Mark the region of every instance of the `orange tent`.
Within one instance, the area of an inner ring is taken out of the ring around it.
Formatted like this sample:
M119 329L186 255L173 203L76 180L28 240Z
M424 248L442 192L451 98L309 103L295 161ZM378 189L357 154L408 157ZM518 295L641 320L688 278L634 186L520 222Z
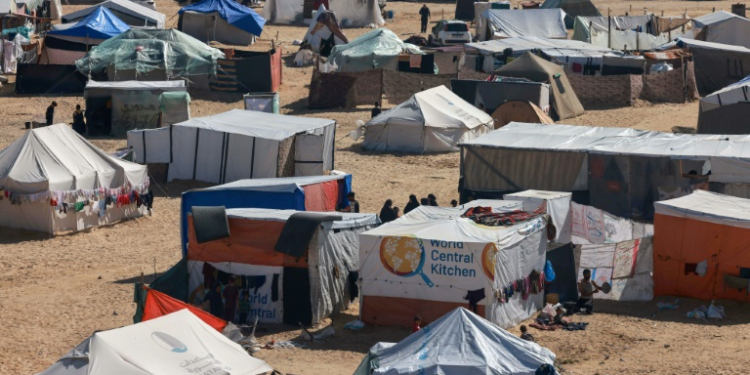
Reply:
M228 325L226 321L215 316L198 308L173 298L165 294L144 286L148 291L142 321L146 321L163 316L176 311L187 309L207 324L220 332Z
M718 299L747 300L750 283L750 206L750 200L696 189L692 194L678 198L655 203L654 233L654 295L677 295L707 300Z
M531 102L519 101L510 101L501 105L493 112L492 116L495 121L495 130L512 122L534 123L547 124L554 124L554 121L537 106Z

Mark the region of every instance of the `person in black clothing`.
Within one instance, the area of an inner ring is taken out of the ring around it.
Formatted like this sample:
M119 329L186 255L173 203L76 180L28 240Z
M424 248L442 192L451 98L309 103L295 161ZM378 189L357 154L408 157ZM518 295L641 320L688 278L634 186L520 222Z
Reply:
M430 206L430 202L428 198L424 198L424 197L420 199L420 205L425 206Z
M425 33L427 29L427 25L430 18L430 11L426 4L423 4L422 8L418 11L421 17L421 33Z
M52 101L52 102L46 111L46 119L47 125L52 125L54 120L54 112L57 105L56 101Z
M209 312L213 315L219 317L224 317L224 306L222 298L221 287L220 283L215 282L203 299L203 302L209 301Z
M347 207L343 210L344 212L359 213L360 209L358 201L356 201L354 192L349 192L347 195L347 199L350 203L349 207Z
M404 214L407 214L418 207L420 206L419 202L414 194L413 194L409 196L409 201L404 208Z
M84 117L84 113L81 109L80 105L78 104L74 112L73 117L73 130L83 136L86 132L86 127Z
M392 206L392 201L393 200L390 199L386 200L380 212L380 219L382 223L386 223L391 221L396 220L397 217Z
M375 118L377 116L382 113L379 102L375 102L374 107L371 111L371 118Z
M455 207L453 208L457 207L458 203L457 200L453 199L450 203L451 207Z
M430 207L431 206L438 206L438 204L436 200L436 196L433 194L428 194L428 199Z

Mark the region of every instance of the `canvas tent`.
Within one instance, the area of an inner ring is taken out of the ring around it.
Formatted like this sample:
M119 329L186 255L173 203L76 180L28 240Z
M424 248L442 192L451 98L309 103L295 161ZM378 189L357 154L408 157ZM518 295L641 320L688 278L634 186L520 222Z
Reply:
M523 340L462 308L457 308L398 343L379 343L371 348L353 375L389 375L409 373L418 368L420 372L425 374L466 375L509 374L518 375L533 375L543 365L553 365L556 355L535 343Z
M380 151L421 153L458 151L458 141L473 139L493 129L493 118L466 102L442 85L416 94L407 101L377 116L366 123L363 148Z
M678 38L676 42L664 46L664 50L676 47L685 49L692 54L695 67L696 81L699 93L704 96L716 91L741 80L746 77L748 73L744 71L744 66L750 66L750 49L745 47L703 41L683 38Z
M335 120L309 118L235 109L216 115L194 118L162 129L128 132L128 146L145 151L135 156L138 163L169 163L168 180L189 179L217 183L231 182L247 178L260 178L322 175L334 168Z
M91 48L100 44L105 40L118 35L129 30L130 26L126 24L105 7L100 7L76 23L54 25L52 30L48 31L45 37L39 64L60 65L74 65L75 61L85 56Z
M0 184L7 199L0 200L0 226L55 233L65 231L75 231L116 222L120 220L141 216L147 208L135 202L117 205L106 205L107 200L136 193L143 194L148 192L149 181L146 167L111 157L91 144L65 124L59 124L31 130L0 152Z
M535 37L555 39L567 39L567 33L564 20L565 14L562 10L556 9L503 10L490 10L483 11L476 26L476 35L480 41L518 37Z
M188 230L188 217L194 206L223 206L227 208L250 208L291 209L299 211L313 211L326 212L348 207L349 203L346 199L346 195L351 191L352 178L350 174L338 173L324 176L295 177L242 180L203 189L190 190L182 194L181 205L181 231L183 254L187 256Z
M750 284L750 254L746 250L750 232L750 200L704 191L696 191L689 195L656 203L656 215L654 221L655 238L654 247L654 274L656 295L676 295L706 300L723 299L747 301Z
M224 373L228 370L246 375L257 375L274 371L271 367L262 360L252 357L238 344L227 338L187 310L182 310L148 321L107 331L96 332L38 375L80 375L129 374L162 375L181 373Z
M657 31L657 27L651 15L641 16L622 16L609 18L604 16L584 17L576 17L575 19L573 39L590 43L596 46L612 48L618 50L643 51L652 50L670 41L670 36L668 32L661 33Z
M179 10L178 30L204 42L215 41L232 45L248 45L253 43L256 36L260 36L266 21L255 11L232 0L204 0L184 7Z
M539 123L542 124L554 124L554 121L540 108L531 102L523 101L508 101L498 107L492 114L492 116L495 121L495 129L499 128L513 122Z
M697 129L698 134L750 134L750 127L746 126L746 121L750 113L750 101L748 98L750 94L750 76L736 83L730 85L722 89L700 99L700 105Z
M165 28L166 16L163 14L128 0L108 0L94 6L71 13L62 16L62 23L69 23L78 22L100 7L108 8L113 14L130 26L142 27Z
M525 54L497 70L494 72L500 76L525 78L537 82L549 82L552 90L552 100L553 118L561 120L579 116L584 113L584 109L568 80L565 72L562 67L556 64L545 60L531 53L525 53Z
M550 85L546 83L535 82L525 79L506 79L492 81L459 79L451 80L451 90L464 100L478 108L482 108L489 113L494 113L499 107L508 102L517 101L533 103L543 111L548 113L550 109L549 103L550 95ZM498 124L494 128L499 128Z
M544 306L543 292L524 296L517 294L504 303L495 298L495 292L507 287L511 282L531 276L534 271L541 272L545 263L546 239L546 220L544 216L529 215L529 220L503 226L486 226L462 216L467 210L467 206L476 207L475 201L458 208L421 206L400 218L360 235L360 276L361 280L360 319L369 324L409 326L412 316L419 315L426 321L433 321L458 306L468 306L468 299L475 301L477 314L504 328L513 326L530 317ZM494 203L484 202L482 206L491 208L494 214L520 209L517 202L501 201Z
M328 0L327 2L331 9L336 15L340 23L341 27L349 28L364 27L371 24L379 25L383 25L384 23L377 0L366 0L353 2L346 0ZM303 10L306 6L304 0L269 0L263 8L262 17L272 23L281 24L299 23L303 22ZM310 2L311 7L313 2Z
M577 16L588 16L601 17L602 15L591 0L546 0L541 4L541 9L554 9L558 8L563 10L565 13L565 24L568 29L572 29L574 25L574 21Z
M570 207L572 199L572 194L568 192L560 192L533 190L527 190L515 193L503 195L503 200L518 201L523 202L523 211L533 211L545 203L550 219L548 223L548 238L551 242L560 243L569 243L571 240L571 228L572 220L570 214ZM554 230L549 230L550 222L554 228Z
M693 19L693 27L697 29L702 29L703 41L746 47L750 49L750 40L744 36L750 34L750 20L732 13L722 10L717 12L707 14Z
M335 46L332 50L327 62L335 66L338 72L356 72L384 68L397 70L398 64L398 56L402 54L419 55L424 55L420 48L414 45L401 41L399 37L387 28L377 28L345 44Z
M161 126L160 120L168 120L176 116L186 121L189 117L189 108L183 105L186 99L189 103L189 95L184 81L128 81L100 82L89 80L86 85L85 92L87 125L89 133L124 135L128 131L134 129L149 129ZM166 101L163 109L160 100L163 93L179 93L183 99L175 102ZM166 122L162 125L171 125Z
M643 32L647 32L651 33L652 28L652 15L628 16L615 16L609 17L598 15L600 16L576 16L574 25L572 39L585 42L591 42L591 29L606 33L610 28L610 22L612 30L632 30L640 28Z
M359 234L379 224L379 218L374 214L300 212L292 210L250 209L227 209L230 238L199 243L196 237L195 213L188 215L188 250L187 255L189 278L189 304L200 304L206 291L204 285L227 284L233 275L239 289L250 292L251 309L250 318L258 317L260 322L312 325L329 316L344 311L352 300L353 293L357 293L355 281L359 262ZM286 243L294 242L293 252L279 252L279 245L282 241ZM304 220L316 222L312 227L300 223ZM296 218L304 213L303 219ZM310 238L309 242L299 239Z

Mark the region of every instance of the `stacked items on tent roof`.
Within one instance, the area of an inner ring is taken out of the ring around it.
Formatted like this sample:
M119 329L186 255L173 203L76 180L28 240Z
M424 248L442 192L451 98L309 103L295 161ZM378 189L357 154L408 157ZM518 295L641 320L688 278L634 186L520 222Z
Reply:
M602 15L591 0L546 0L541 4L541 9L554 9L558 8L563 10L565 13L565 24L568 29L572 29L574 25L574 19L578 16L586 16L601 17Z
M74 65L75 61L85 56L91 48L100 44L107 39L121 34L129 30L130 26L122 21L107 8L103 7L98 8L76 23L54 25L52 30L46 34L39 64L66 65Z
M385 24L379 5L378 0L366 0L353 2L345 0L328 0L329 9L335 13L342 27L349 28L363 27L373 24L381 26ZM314 6L323 2L317 2L301 0L268 0L263 8L262 15L269 22L279 24L302 23L304 19L311 19L314 14Z
M399 37L390 30L385 28L381 28L371 31L345 44L335 46L327 60L329 64L335 66L338 72L356 72L382 68L397 70L398 66L398 56L402 54L417 55L425 55L418 46L402 42Z
M697 133L702 134L750 134L750 127L745 123L750 116L750 77L747 77L742 80L704 97L700 99L700 105L697 129Z
M750 38L747 37L750 35L750 20L723 10L692 19L694 29L702 29L696 36L696 39L709 42L746 47L750 48Z
M567 39L567 33L564 20L565 14L562 10L556 9L530 9L528 10L487 10L482 13L476 26L476 36L481 41L518 37L535 37L555 39Z
M458 306L468 306L479 315L502 327L513 326L530 317L543 307L543 270L547 245L546 225L547 219L542 206L534 212L522 211L522 203L513 201L482 201L455 208L422 206L395 220L360 235L361 320L369 324L392 325L409 325L413 316L418 315L427 321L432 321ZM530 292L519 291L518 285L530 285Z
M492 117L463 100L444 86L439 86L416 94L407 101L377 116L366 123L363 148L380 151L422 153L458 151L457 142L473 139L486 133L494 128Z
M107 8L116 16L130 26L141 27L151 27L160 29L165 27L166 17L164 14L160 13L129 0L108 0L94 6L87 8L62 16L62 23L68 23L77 22L84 18L101 7Z
M169 163L168 180L187 179L217 183L233 182L239 179L302 176L319 176L334 169L334 137L336 122L332 120L282 115L236 109L211 116L192 118L163 129L128 131L128 145L140 151L135 154L138 163Z
M372 347L353 375L379 375L409 373L417 369L426 374L465 375L493 374L526 375L536 374L543 365L551 367L555 360L555 354L535 343L523 340L462 308L456 308L398 343L379 343Z
M706 300L725 299L748 301L750 294L750 254L747 250L747 244L750 237L750 200L698 190L689 195L655 203L656 213L654 220L654 290L656 295L676 295Z
M120 220L141 216L151 206L147 167L111 157L91 144L65 124L59 124L30 131L0 152L0 188L5 199L0 200L0 226L55 233L65 231L75 231L116 222Z
M233 342L186 309L140 323L107 331L97 332L82 342L39 375L77 375L134 374L165 375L179 373L225 373L234 369L241 369L243 375L258 375L274 371L265 361L251 357L239 344Z
M552 89L552 118L559 120L580 116L584 113L584 109L577 97L573 89L568 80L565 72L561 66L543 59L531 53L527 53L516 59L495 71L496 75L508 77L519 77L528 79L537 82L549 82Z
M248 45L254 43L255 37L261 35L266 21L255 11L232 0L204 0L197 3L189 5L180 9L179 14L178 29L183 32L199 40L206 42L213 41L233 45Z

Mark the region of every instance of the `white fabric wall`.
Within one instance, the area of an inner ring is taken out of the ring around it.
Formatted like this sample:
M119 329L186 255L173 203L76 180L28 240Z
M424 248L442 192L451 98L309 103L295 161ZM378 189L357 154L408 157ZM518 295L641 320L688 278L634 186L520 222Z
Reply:
M325 165L323 159L323 152L325 137L324 135L314 135L300 134L295 137L295 176L310 176L323 174ZM321 163L307 163L312 161L318 161Z
M505 194L503 200L523 201L523 210L528 211L532 211L536 209L546 200L548 213L557 231L556 236L553 242L560 243L571 243L571 231L572 219L570 215L570 207L572 195L558 195L553 198L545 199L541 197L532 197L521 194ZM554 192L549 194L555 194Z
M384 21L380 12L377 0L329 0L329 4L331 9L336 15L342 28L351 27L364 27L373 23L379 25L383 25ZM303 0L268 0L261 14L269 23L287 24L292 23L298 23L303 21Z
M0 200L0 227L24 229L35 231L46 232L52 234L54 229L52 208L48 201L34 202L25 202L21 205L11 205L10 200L3 196Z
M459 152L458 142L473 140L489 132L488 126L478 126L473 129L457 128L438 128L423 126L391 124L384 125L372 125L366 127L363 149L387 152L425 153L448 152Z
M132 131L127 133L127 143L128 147L133 149L135 156L135 161L141 164L152 163L170 163L170 129L166 127L156 129ZM145 139L145 150L144 147L144 137Z
M627 48L627 50L652 50L657 47L669 42L667 35L663 34L659 36L654 36L644 32L636 32L632 30L612 30L611 47L609 43L608 31L599 31L595 29L591 31L591 44L602 47L609 47L616 50L622 50Z
M182 14L182 27L181 31L203 42L216 41L227 44L236 45L248 45L254 43L254 38L253 34L249 33L230 24L220 16L218 12L210 13L200 13L187 11ZM215 20L211 19L215 16Z
M651 238L642 238L636 240L617 243L582 245L578 273L579 279L583 277L583 269L590 269L592 273L592 279L600 285L604 282L608 282L613 286L610 294L598 293L594 294L594 299L600 299L620 301L649 301L653 299L653 247ZM633 276L625 278L612 278L613 272L616 273L614 259L617 246L634 247L634 241L638 241L636 258L633 269Z

